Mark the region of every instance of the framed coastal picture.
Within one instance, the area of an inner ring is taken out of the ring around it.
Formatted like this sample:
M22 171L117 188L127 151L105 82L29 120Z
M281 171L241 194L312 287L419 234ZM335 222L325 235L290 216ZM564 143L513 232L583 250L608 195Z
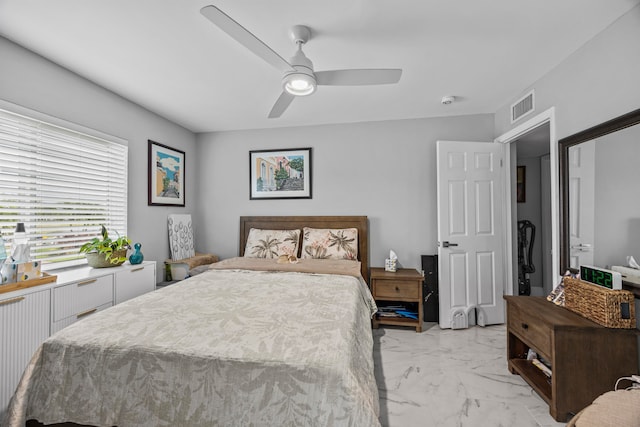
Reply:
M517 198L517 203L526 203L526 166L517 166L516 188Z
M250 162L250 199L312 199L312 176L311 172L312 162L312 148L297 148L293 149L258 150L249 152Z
M148 140L148 205L169 206L185 206L185 154L184 152L150 140Z

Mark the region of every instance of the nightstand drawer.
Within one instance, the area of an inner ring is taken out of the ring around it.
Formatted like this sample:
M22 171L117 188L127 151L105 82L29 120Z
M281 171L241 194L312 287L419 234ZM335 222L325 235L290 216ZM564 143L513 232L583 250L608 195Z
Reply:
M551 358L551 337L552 333L544 323L538 322L530 316L523 315L517 307L508 306L508 330L520 336L522 340L527 342L540 354L547 358Z
M374 285L374 297L382 299L387 298L395 299L399 298L414 299L420 299L420 289L421 283L414 280L375 280Z

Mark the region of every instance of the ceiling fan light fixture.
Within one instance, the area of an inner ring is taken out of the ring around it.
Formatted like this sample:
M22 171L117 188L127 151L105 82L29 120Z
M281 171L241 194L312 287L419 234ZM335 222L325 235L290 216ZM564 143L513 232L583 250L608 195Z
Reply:
M297 47L296 51L289 61L284 60L281 56L241 25L215 6L209 5L201 8L201 14L228 35L253 53L284 73L281 81L283 90L268 116L270 118L276 118L281 116L291 103L295 97L310 95L314 93L318 84L328 86L342 86L381 85L398 83L402 74L402 69L361 69L327 70L315 73L312 61L308 59L302 50L302 46L312 38L312 31L304 25L295 25L290 32L290 37Z
M294 96L306 96L315 92L317 86L315 78L305 73L288 73L283 79L283 87L285 91Z

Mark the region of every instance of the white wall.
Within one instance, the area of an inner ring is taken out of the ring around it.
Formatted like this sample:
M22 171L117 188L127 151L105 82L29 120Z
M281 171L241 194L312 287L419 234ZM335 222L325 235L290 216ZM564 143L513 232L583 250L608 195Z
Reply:
M370 261L372 266L382 266L390 248L395 250L402 265L411 268L420 267L420 255L437 253L436 172L436 140L493 140L493 115L469 116L260 130L199 134L197 145L199 197L196 226L199 231L197 246L202 250L210 250L223 257L238 256L239 217L243 215L367 215L370 222ZM297 200L249 200L249 151L253 150L313 147L313 198Z
M640 73L640 55L637 54L640 37L640 4L623 16L580 48L540 79L517 94L495 113L495 136L497 137L516 127L532 116L527 116L513 124L510 123L510 104L534 88L536 108L533 116L555 106L556 137L560 139L636 109L640 106L640 85L637 77ZM557 164L552 164L551 168L558 168Z
M620 18L609 27L595 37L539 80L523 90L495 113L495 135L499 136L522 122L524 118L513 125L510 122L509 112L511 103L532 89L535 89L536 112L542 112L555 105L557 138L565 137L638 108L640 104L640 85L637 80L640 73L640 58L638 41L640 40L640 4ZM568 21L566 31L570 31L570 25Z
M196 166L194 151L196 136L191 132L119 96L19 46L0 36L0 99L52 116L128 140L129 144L128 235L133 241L142 243L142 250L146 260L158 260L157 280L162 280L163 276L161 271L163 262L169 255L167 228L167 213L187 213L192 211L197 199L195 190ZM147 139L163 143L186 152L186 208L147 206Z

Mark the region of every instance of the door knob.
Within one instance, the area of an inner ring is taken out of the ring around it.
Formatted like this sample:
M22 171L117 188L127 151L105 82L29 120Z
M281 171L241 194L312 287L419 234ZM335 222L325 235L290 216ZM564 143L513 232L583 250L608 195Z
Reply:
M451 243L448 241L443 241L441 244L443 248L458 246L458 244L452 243Z

